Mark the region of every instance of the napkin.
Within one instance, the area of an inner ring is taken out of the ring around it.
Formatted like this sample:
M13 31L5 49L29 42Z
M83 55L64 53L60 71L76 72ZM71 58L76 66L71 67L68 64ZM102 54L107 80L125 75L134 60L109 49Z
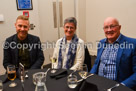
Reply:
M88 82L85 80L84 80L79 90L80 91L98 91L97 86L95 84Z
M50 77L52 78L59 79L64 77L67 76L68 73L66 69L59 69L54 73L50 73Z

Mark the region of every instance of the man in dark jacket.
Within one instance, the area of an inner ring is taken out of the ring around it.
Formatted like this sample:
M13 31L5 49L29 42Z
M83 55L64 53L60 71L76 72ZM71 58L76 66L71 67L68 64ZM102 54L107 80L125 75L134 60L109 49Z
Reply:
M44 61L44 57L43 52L41 47L41 43L39 37L32 35L28 34L29 28L30 27L29 24L29 18L25 16L21 15L17 17L15 25L16 31L17 33L6 39L4 47L4 54L3 65L5 69L6 69L8 65L12 64L16 66L17 69L19 67L19 63L22 63L24 65L25 69L37 69L41 68L42 65Z

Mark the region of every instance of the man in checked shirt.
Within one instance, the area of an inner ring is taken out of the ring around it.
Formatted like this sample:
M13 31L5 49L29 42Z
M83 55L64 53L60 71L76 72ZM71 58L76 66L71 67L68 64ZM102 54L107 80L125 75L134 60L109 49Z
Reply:
M90 72L91 73L97 74L100 76L102 76L112 80L114 80L130 88L132 88L136 87L136 39L127 37L120 33L121 27L118 20L116 18L112 17L109 17L105 19L103 28L106 38L101 40L100 41L98 45L97 56L95 63L93 67Z

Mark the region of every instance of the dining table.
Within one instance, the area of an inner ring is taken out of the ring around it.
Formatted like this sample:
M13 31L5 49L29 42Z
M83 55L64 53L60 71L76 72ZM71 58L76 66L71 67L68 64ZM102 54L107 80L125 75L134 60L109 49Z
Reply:
M63 76L57 79L56 78L52 78L51 75L52 75L51 70L53 69L49 69L49 72L48 70L45 82L45 85L47 89L47 91L103 91L108 91L109 88L113 87L117 84L118 84L120 85L116 87L111 90L112 91L133 91L133 90L117 82L95 74L93 74L85 79L82 79L78 73L78 71L73 72L72 70L65 70L66 72L67 73ZM36 85L34 85L33 80L33 74L39 72L46 72L47 70L47 68L43 69L34 69L28 70L27 75L28 75L27 79L26 77L24 81L23 85L24 83L24 88L22 88L22 83L20 79L18 78L17 78L13 81L17 83L17 86L13 87L9 87L9 85L11 82L11 81L7 79L7 74L1 75L0 76L0 80L4 81L3 82L3 91L35 91L35 89ZM68 87L67 81L67 77L72 73L72 75L76 75L79 81L80 80L82 80L78 82L77 87L73 89ZM82 90L81 89L82 86L84 88L83 84L87 84L85 83L89 83L89 90L84 89ZM62 71L65 69L58 69ZM86 74L88 75L92 74L90 73ZM92 90L94 86L95 90Z

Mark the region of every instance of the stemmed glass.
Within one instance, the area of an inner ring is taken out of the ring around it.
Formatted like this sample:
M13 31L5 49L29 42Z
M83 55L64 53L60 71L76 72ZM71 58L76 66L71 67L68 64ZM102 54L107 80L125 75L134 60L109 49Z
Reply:
M52 68L51 73L55 73L56 71L55 66L57 59L53 57L50 57L50 59L52 63Z
M8 79L12 81L10 85L8 86L11 87L15 87L17 84L14 82L13 82L16 77L16 70L15 65L8 65L7 67L7 71Z
M83 64L80 69L79 71L79 75L84 79L86 78L87 74L88 71L87 66L86 64Z

